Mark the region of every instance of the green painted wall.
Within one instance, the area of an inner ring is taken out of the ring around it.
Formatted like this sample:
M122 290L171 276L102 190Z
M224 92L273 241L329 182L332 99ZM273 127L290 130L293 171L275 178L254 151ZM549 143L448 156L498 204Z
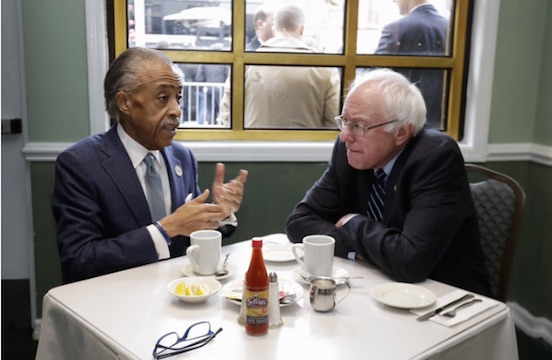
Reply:
M89 134L87 61L84 0L23 0L22 5L27 101L29 128L29 141L58 142L72 142L81 139Z
M521 2L513 0L502 0L501 4L496 54L489 143L516 143L533 142L545 145L552 145L552 83L552 71L548 65L552 59L552 45L549 40L552 35L552 4L547 0L538 0L527 2Z
M552 62L552 37L552 3L548 1L547 15L545 23L546 26L544 31L543 52L542 60L540 68L540 72L537 110L534 135L533 140L535 143L552 146L552 68L550 65Z
M89 131L84 0L26 0L21 2L23 11L25 63L29 125L29 140L43 142L75 142L87 136ZM552 46L549 41L552 24L552 5L546 0L519 2L515 0L502 0L500 17L491 114L490 143L513 143L534 142L548 146L552 145L551 117L552 111L552 70L547 65L552 59ZM552 181L552 168L525 162L488 164L519 180L528 192L527 211L515 260L509 297L523 306L536 316L552 317L552 288L543 284L552 284L552 272L547 260L552 257L551 226L547 217L552 211L552 193L549 185ZM227 165L229 177L233 177L241 166L251 171L246 194L239 216L241 227L233 236L232 241L246 240L256 235L283 231L287 214L324 169L325 163L237 163ZM55 226L49 205L48 192L53 173L53 163L31 163L32 198L35 239L35 252L38 314L40 318L42 298L47 290L61 283L59 260L55 243ZM213 173L213 163L200 164L200 180L202 187L210 187Z
M552 267L549 260L552 255L552 227L550 223L550 216L552 209L552 168L528 162L502 162L485 164L492 169L508 174L519 182L525 190L527 198L523 222L512 267L508 297L509 301L515 301L534 315L552 319L552 286Z
M489 143L506 143L513 142L520 143L531 142L533 137L538 99L538 85L540 76L544 39L544 29L546 22L546 9L549 1L543 0L524 2L512 0L503 0L501 3L494 73L493 96L489 137Z
M37 312L39 319L42 312L42 299L49 289L61 284L61 277L60 262L56 242L56 227L50 204L49 198L54 171L53 163L33 163L31 166L31 184L33 211L34 242L36 287L37 297L36 301L37 307Z

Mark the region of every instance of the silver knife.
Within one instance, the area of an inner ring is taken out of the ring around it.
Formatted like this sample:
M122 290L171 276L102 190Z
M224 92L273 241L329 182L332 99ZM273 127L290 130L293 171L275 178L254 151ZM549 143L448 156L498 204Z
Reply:
M466 294L460 298L446 304L436 309L422 315L417 318L417 321L422 321L426 320L448 308L464 301L468 299L474 298L474 294Z

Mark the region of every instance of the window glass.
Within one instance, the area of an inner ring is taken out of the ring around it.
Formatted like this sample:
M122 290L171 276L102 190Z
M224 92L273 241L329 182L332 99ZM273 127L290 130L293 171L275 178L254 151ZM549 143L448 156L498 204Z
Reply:
M230 1L192 1L170 0L128 0L127 4L128 8L127 12L129 29L129 47L138 46L180 50L230 50L232 39L232 14Z
M340 113L347 86L359 73L375 67L389 67L401 72L419 87L427 104L429 124L460 140L463 126L463 99L466 89L467 36L469 29L472 2L460 2L452 0L222 0L114 0L114 54L118 55L128 47L143 46L161 49L173 60L183 79L182 123L186 139L249 140L332 140L337 132L332 118ZM278 14L291 5L301 9L301 27L278 26Z
M452 5L452 0L436 0L416 2L405 0L359 0L359 9L357 43L357 54L439 56L450 55L450 30L449 21Z
M339 69L332 67L294 66L252 66L247 67L245 75L244 118L244 128L279 128L294 129L299 128L322 129L336 129L334 118L340 113L341 76Z
M266 46L272 45L269 40L276 36L283 36L286 32L288 36L294 36L293 32L300 31L302 40L316 53L337 54L343 51L344 7L346 3L342 0L299 0L293 1L271 0L264 1L254 0L246 0L246 18L245 51L254 51L267 42ZM279 24L274 22L276 12L286 5L295 5L303 10L303 29L286 29L286 24L290 25L293 14L288 14L286 21ZM287 52L278 47L271 46L271 52Z
M228 128L230 124L229 121L222 122L220 119L220 107L224 92L224 85L230 73L231 66L220 64L203 64L175 63L175 70L179 73L183 85L181 107L182 114L181 119L181 127L186 128Z

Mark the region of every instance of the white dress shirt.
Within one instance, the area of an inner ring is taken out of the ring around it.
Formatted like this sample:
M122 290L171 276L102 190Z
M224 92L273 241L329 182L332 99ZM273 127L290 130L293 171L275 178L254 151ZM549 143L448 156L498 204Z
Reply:
M152 153L157 160L156 166L161 178L165 203L166 209L166 213L170 215L171 209L171 194L169 180L165 162L159 151L150 151L140 144L126 133L121 125L117 124L117 132L122 143L129 156L133 166L136 172L145 195L146 194L144 177L146 170L146 164L142 161L148 153ZM167 242L164 237L154 224L147 226L147 227L155 247L159 260L169 258L170 253Z

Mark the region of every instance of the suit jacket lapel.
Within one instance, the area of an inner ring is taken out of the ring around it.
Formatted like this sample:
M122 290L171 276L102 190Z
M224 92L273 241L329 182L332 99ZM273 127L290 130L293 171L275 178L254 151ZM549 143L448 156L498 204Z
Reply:
M100 148L105 156L102 165L110 179L114 182L121 194L121 197L126 203L129 208L129 213L131 213L138 223L144 225L151 222L151 218L147 201L140 183L129 157L118 136L116 130L116 126L114 126L105 135Z
M182 164L180 160L172 155L172 151L170 151L170 147L160 150L165 160L170 185L171 189L171 212L174 212L179 205L183 204L186 196L185 192L186 186L183 174L184 169Z
M398 180L403 168L413 149L414 149L420 138L424 136L426 125L422 131L410 140L402 152L397 159L388 177L386 187L385 203L384 214L384 219L389 219L387 213L392 210L394 200L396 193L401 189L398 189Z

